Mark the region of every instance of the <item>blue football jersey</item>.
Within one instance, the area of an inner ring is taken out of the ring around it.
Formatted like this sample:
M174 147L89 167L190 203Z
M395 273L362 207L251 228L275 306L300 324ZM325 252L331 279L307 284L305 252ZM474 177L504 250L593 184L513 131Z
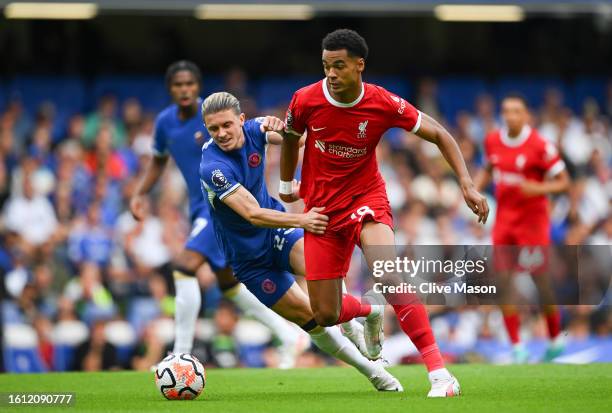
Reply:
M211 213L219 241L230 264L256 259L264 255L269 249L274 239L275 229L256 227L240 216L221 201L242 186L254 196L262 208L274 209L281 211L285 210L281 203L269 195L264 178L265 150L267 143L266 133L260 131L261 118L246 121L243 127L245 142L242 148L229 152L225 152L218 147L212 138L203 145L200 172L202 188L212 206Z
M183 176L187 185L190 208L190 216L192 221L197 213L203 208L209 209L201 190L198 173L201 157L201 144L210 138L201 118L199 112L191 118L184 120L179 119L178 105L173 104L165 109L157 116L155 127L153 149L156 156L171 155Z

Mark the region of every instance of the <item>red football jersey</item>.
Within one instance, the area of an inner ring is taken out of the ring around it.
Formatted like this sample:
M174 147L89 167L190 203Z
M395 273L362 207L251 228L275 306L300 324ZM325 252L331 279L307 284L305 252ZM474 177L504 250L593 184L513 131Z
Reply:
M523 227L540 228L543 224L548 225L548 196L529 196L524 194L519 187L524 180L544 181L548 176L555 176L564 169L565 165L554 145L541 137L535 129L525 126L518 137L510 138L506 129L491 132L485 139L484 143L486 156L493 168L493 177L497 202L496 227Z
M330 225L343 218L353 199L368 193L386 196L385 184L379 172L376 158L375 149L383 134L392 127L399 127L415 133L419 128L421 120L421 113L405 100L377 85L365 83L358 98L353 103L342 103L334 100L327 88L325 79L298 90L294 95L286 114L287 128L301 135L307 130L301 180L300 195L304 200L307 209L325 206L325 214L330 216Z

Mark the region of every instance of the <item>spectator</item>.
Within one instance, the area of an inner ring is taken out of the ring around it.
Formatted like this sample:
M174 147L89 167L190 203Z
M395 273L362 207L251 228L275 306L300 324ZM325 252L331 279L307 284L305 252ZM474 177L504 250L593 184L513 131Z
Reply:
M89 207L85 218L74 226L72 231L68 239L68 246L69 256L74 265L78 267L84 262L94 263L104 269L109 266L114 245L113 242L112 230L104 225L101 221L101 209L99 203L95 202L89 206Z
M80 345L77 349L72 370L83 371L87 371L116 370L121 368L117 355L117 348L111 344L106 340L105 331L106 322L102 321L98 321L93 324L89 340Z
M111 140L113 147L120 147L124 145L126 141L125 136L125 130L123 124L117 117L117 100L115 96L108 94L100 98L97 111L91 114L86 118L83 133L83 143L85 147L90 148L94 147L94 145L101 128L105 125L109 130Z
M24 175L23 180L23 193L10 198L4 212L4 224L13 236L12 244L25 254L30 261L37 262L44 261L50 257L55 241L54 237L58 228L58 222L52 204L45 197L35 194L30 175Z

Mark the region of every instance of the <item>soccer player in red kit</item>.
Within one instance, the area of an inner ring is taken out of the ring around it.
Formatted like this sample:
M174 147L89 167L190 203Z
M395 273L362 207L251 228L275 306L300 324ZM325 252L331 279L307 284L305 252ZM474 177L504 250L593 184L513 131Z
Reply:
M303 197L306 208L324 207L323 213L329 217L329 224L324 235L305 235L305 254L306 276L311 304L317 323L328 326L341 323L356 317L366 317L365 330L366 345L371 358L379 358L381 353L383 307L360 302L357 298L342 292L342 280L346 275L354 246L360 245L369 265L377 258L370 246L395 246L393 222L384 182L378 170L375 149L384 132L393 127L400 127L436 144L458 176L467 203L484 223L489 212L485 198L476 191L456 142L444 128L426 114L420 112L405 100L381 87L361 81L368 50L365 40L355 31L342 29L328 34L322 41L322 57L325 79L295 92L286 115L286 131L281 150L281 169L280 198L289 203ZM459 383L446 369L432 332L426 310L421 303L393 305L401 327L418 349L427 367L432 387L427 397L448 397L460 394ZM301 185L293 180L298 158L298 137L307 132L306 138Z
M554 145L541 137L535 129L529 126L529 112L526 100L521 95L507 95L502 102L502 115L505 126L501 129L490 133L485 139L484 146L488 163L476 179L478 190L484 189L493 177L497 202L497 210L493 232L493 243L496 247L494 253L496 274L508 288L511 273L516 270L530 271L541 297L551 343L545 357L548 362L559 355L563 348L560 332L560 312L554 301L554 297L546 275L550 227L547 195L562 192L568 188L570 180L563 161ZM508 290L501 306L506 327L513 346L513 360L518 363L527 362L528 355L519 338L520 320L516 305L511 305L512 297Z

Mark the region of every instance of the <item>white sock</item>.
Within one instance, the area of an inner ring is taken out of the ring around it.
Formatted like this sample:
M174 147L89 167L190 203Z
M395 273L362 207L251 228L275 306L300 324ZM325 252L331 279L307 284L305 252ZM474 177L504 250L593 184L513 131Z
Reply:
M238 284L237 286L224 292L224 296L234 302L243 312L259 321L268 327L277 338L284 344L292 344L296 343L299 337L299 331L295 328L287 321L260 302L243 284Z
M435 380L441 380L450 379L452 376L449 371L445 368L440 368L442 369L437 369L432 371L428 374L430 382L432 382Z
M181 276L179 279L175 278L174 282L176 291L175 312L175 340L173 353L190 353L192 349L195 330L195 326L201 305L201 294L198 280L194 277L189 277Z
M340 360L354 367L368 378L375 374L377 370L377 365L363 356L351 342L345 337L341 333L337 326L327 327L319 333L310 333L311 338L315 345L323 351Z

